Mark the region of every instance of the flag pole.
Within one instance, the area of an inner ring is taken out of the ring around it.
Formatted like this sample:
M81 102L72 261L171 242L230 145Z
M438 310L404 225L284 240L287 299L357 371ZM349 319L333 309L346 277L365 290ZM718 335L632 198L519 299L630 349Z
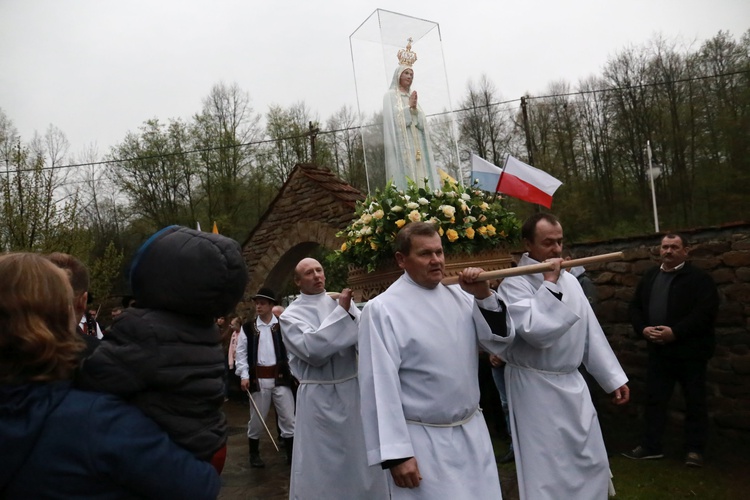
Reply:
M650 185L652 197L652 201L654 217L655 231L657 233L659 233L659 226L657 208L655 193L654 178L654 173L652 163L652 153L649 140L647 143L647 152L649 163L649 171Z

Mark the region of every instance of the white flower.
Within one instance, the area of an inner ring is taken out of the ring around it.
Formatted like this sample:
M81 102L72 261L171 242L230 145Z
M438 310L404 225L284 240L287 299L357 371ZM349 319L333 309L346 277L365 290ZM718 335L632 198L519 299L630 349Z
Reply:
M416 203L414 202L410 202L406 204L406 208L413 210L417 209L420 206Z
M449 192L445 192L445 196L449 198L454 198L456 195L456 193L452 191L447 191Z
M418 203L423 206L429 204L429 201L426 199L422 197L418 199Z
M434 196L437 198L441 198L443 196L443 192L441 190L437 189L434 192Z
M452 218L455 214L455 207L448 205L443 205L439 207L439 208L447 218Z
M470 195L466 193L462 193L461 195L461 199L467 201L469 201L471 199Z
M399 206L400 205L396 205L391 208L392 213L393 212L399 212L403 211L403 207Z
M409 213L408 217L412 222L416 222L421 220L421 215L417 210L413 210Z
M361 217L362 223L365 224L369 224L373 218L372 215L368 213L364 213Z

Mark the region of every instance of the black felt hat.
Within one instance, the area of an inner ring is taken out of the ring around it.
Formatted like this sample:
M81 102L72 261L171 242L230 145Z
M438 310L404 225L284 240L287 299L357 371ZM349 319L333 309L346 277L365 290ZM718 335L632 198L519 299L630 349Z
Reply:
M274 304L278 304L274 291L269 288L264 287L259 290L253 297L253 299L264 298L274 303Z

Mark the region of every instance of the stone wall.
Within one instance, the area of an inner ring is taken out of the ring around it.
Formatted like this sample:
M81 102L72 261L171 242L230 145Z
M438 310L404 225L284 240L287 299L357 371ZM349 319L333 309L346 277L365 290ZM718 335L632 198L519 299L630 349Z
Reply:
M721 303L716 326L717 346L715 356L709 361L708 374L709 408L713 432L729 438L750 441L750 223L735 223L722 226L682 232L690 241L691 247L689 260L711 274L718 287ZM634 334L628 318L628 306L636 286L645 270L658 264L661 233L647 236L575 245L569 248L575 258L617 251L625 252L625 260L590 266L587 271L597 286L599 301L595 309L601 323L630 380L632 403L628 411L642 418L644 397L647 352L646 341ZM671 407L671 418L680 422L683 418L681 392L676 388ZM604 410L610 405L602 404L600 408Z

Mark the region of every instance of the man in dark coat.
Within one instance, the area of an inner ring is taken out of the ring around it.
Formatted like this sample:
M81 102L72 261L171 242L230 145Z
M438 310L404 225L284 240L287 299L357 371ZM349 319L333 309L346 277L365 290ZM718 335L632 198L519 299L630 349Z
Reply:
M679 383L684 395L686 410L685 427L686 465L696 467L703 465L708 428L708 417L706 399L706 368L715 346L714 323L717 315L719 300L716 285L708 274L687 262L688 245L683 235L669 234L662 239L660 248L661 266L647 271L638 285L630 307L631 321L636 334L645 338L648 345L647 395L645 416L646 428L642 444L623 456L634 459L655 459L663 457L662 436L666 422L668 405L675 383Z

